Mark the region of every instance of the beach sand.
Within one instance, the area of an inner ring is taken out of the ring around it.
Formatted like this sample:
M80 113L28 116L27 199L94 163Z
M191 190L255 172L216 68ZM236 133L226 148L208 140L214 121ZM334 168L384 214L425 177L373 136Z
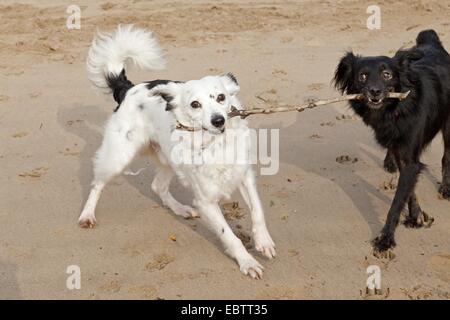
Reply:
M265 268L263 280L255 281L241 274L236 263L225 254L219 242L199 220L182 220L161 206L161 202L149 188L154 172L151 166L136 176L120 176L107 186L97 208L98 226L91 230L78 228L77 219L89 191L92 174L92 158L102 139L103 126L116 105L111 95L104 95L92 87L86 77L85 60L95 29L112 30L118 23L132 23L152 30L167 54L168 69L156 72L126 71L133 82L162 78L182 80L196 79L208 74L234 73L241 86L240 99L248 108L299 104L310 98L330 98L339 96L330 83L339 58L349 49L364 55L392 55L399 47L412 45L418 32L427 28L436 28L446 48L450 49L450 1L376 1L381 8L382 30L368 30L366 25L368 1L128 1L76 1L81 9L81 30L66 29L67 8L73 1L3 1L0 7L0 168L0 299L11 299L379 299L450 299L450 202L439 199L437 191L441 176L442 139L440 133L422 159L429 169L420 178L417 194L425 211L434 216L436 222L430 229L410 230L401 225L397 228L395 258L389 262L372 257L370 242L381 229L394 194L397 176L382 171L384 152L375 142L372 132L342 103L304 112L249 117L251 127L280 129L280 168L276 176L259 175L257 180L270 232L277 246L277 259L269 261L256 252L252 244L249 214L238 193L232 197L245 210L230 218L230 224ZM383 295L365 296L368 265L381 267ZM70 290L66 288L67 268L72 264L81 268L81 290ZM181 202L190 203L191 194L174 181L173 193ZM139 158L130 166L134 170L148 166L148 158ZM342 156L348 156L351 161L335 161Z

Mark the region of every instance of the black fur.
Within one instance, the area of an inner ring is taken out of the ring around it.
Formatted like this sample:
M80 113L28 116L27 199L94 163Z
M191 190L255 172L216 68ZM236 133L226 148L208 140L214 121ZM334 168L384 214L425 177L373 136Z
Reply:
M419 33L416 40L416 46L408 50L400 50L392 58L384 56L370 57L355 56L352 52L348 52L341 60L335 72L334 81L337 89L344 93L363 93L365 98L360 101L351 101L350 106L374 132L377 142L388 150L384 166L390 171L401 170L397 190L384 227L380 234L373 242L374 248L379 251L384 251L395 246L394 232L400 218L401 212L407 203L410 211L406 224L411 227L420 227L428 221L431 225L432 219L421 210L415 195L415 188L418 177L424 166L419 160L423 151L440 130L444 134L445 152L442 162L443 180L439 193L446 199L450 199L450 57L442 45L436 32L432 30L426 30ZM385 98L388 91L403 92L411 91L410 95L403 101Z
M128 90L134 86L132 82L128 80L125 74L125 70L123 69L119 75L115 75L111 74L106 77L106 80L109 88L112 90L114 99L118 104L114 111L115 113L119 108L121 103L125 97L126 94Z
M146 87L150 90L156 86L160 85L164 85L172 82L177 83L181 83L180 81L166 80L155 80L151 81L148 81ZM170 103L173 99L173 97L167 94L163 93L159 93L159 95L167 102L165 110L168 111L172 110L173 108L171 104Z
M169 80L154 80L152 81L147 81L146 84L147 82L146 88L150 90L159 85L165 85L172 82L179 83L180 83L179 81Z
M231 73L227 73L226 75L237 85L238 85L238 82L235 76Z

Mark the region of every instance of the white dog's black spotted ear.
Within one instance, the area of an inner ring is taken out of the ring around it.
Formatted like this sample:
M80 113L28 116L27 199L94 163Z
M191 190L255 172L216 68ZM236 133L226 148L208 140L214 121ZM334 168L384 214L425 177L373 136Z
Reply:
M175 108L174 107L171 103L173 101L174 97L167 93L163 92L158 92L158 94L162 99L166 101L166 106L165 110L168 111L169 111Z
M178 85L175 83L169 83L165 85L160 85L156 87L152 90L150 91L149 95L154 96L158 96L162 98L162 99L166 101L166 106L165 110L167 111L171 111L172 110L176 107L177 103L178 89Z
M226 76L228 76L237 86L238 84L238 82L235 76L231 73L227 73Z
M231 73L226 73L228 74L223 75L220 77L226 89L231 96L235 95L239 92L240 88L237 80L235 76Z

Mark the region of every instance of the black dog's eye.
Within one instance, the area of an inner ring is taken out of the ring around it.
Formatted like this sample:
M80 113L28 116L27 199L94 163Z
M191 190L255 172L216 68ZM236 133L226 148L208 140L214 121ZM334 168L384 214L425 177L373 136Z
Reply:
M200 108L201 108L201 104L197 101L193 101L191 104L191 107L195 109Z
M220 102L218 103L225 101L226 98L224 94L219 94L217 97L217 102Z
M393 76L391 75L393 74L388 71L383 71L382 75L385 80L388 80L392 79Z
M359 81L364 83L367 79L367 74L363 73L362 72L359 76Z

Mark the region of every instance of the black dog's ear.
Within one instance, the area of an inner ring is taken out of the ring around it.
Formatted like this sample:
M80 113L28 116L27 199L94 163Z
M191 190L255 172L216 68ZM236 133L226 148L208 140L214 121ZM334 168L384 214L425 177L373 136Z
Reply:
M420 60L424 55L423 53L417 50L400 50L395 54L394 58L399 68L404 68L408 67L411 62L414 61Z
M336 88L343 94L348 88L352 79L354 65L357 59L357 57L350 51L345 54L341 59L335 71L334 78L334 84Z

